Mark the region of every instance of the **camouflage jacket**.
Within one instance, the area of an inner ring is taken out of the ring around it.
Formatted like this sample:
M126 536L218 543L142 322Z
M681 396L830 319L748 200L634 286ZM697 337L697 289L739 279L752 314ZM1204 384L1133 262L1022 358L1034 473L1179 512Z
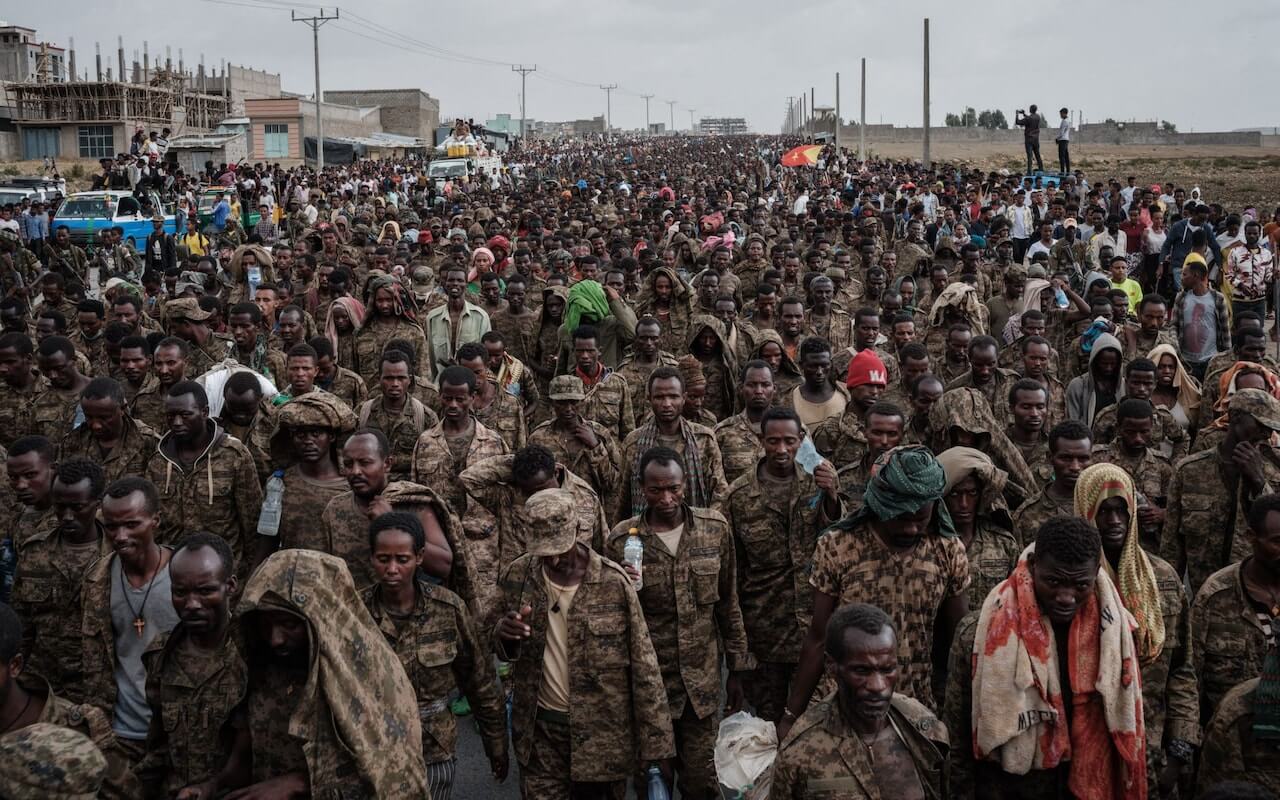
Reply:
M126 382L121 382L125 389L128 415L158 433L167 431L168 427L164 407L164 390L154 373L148 372L141 385L130 397L130 385Z
M774 765L769 800L813 800L838 797L844 800L888 800L902 796L894 791L895 777L890 771L878 768L868 747L840 713L837 698L834 694L810 705L796 721L788 736L781 742ZM909 697L894 693L889 710L889 724L910 757L927 800L940 800L949 796L946 775L949 740L947 729L927 707Z
M1148 781L1156 781L1160 769L1166 764L1165 749L1171 740L1176 739L1195 744L1200 743L1200 732L1197 677L1189 653L1192 636L1190 605L1181 580L1168 563L1155 556L1148 556L1156 578L1165 630L1165 638L1160 655L1142 668L1144 728L1147 740Z
M412 344L416 355L416 375L424 380L431 378L429 353L424 332L421 326L405 318L386 319L371 314L355 336L354 353L356 366L352 367L365 381L367 385L378 381L382 351L386 344L395 339L404 339Z
M229 358L235 359L236 349L234 341L228 334L213 332L203 344L189 341L190 349L187 361L187 376L193 379L199 377L216 365Z
M841 415L826 418L815 427L811 434L815 448L839 470L862 460L868 449L862 420L858 415L856 407L851 405Z
M146 465L145 475L159 490L161 497L161 524L157 539L164 544L174 543L190 531L208 531L222 536L230 544L237 566L237 573L242 579L248 576L250 545L256 536L258 516L262 501L262 490L253 458L246 446L210 421L214 436L207 449L190 465L179 464L167 433Z
M729 486L724 476L721 453L712 429L704 425L690 422L693 441L698 450L699 461L711 508L720 511ZM640 499L633 496L632 477L643 455L641 438L645 429L641 428L630 433L623 442L621 467L622 477L619 494L618 519L632 516ZM687 461L686 442L678 436L670 441L663 439L659 443L669 445ZM693 496L689 488L695 478L691 470L686 470L686 501Z
M1253 732L1255 699L1260 679L1254 678L1237 685L1226 694L1205 731L1204 742L1200 755L1196 796L1200 796L1211 787L1223 781L1245 781L1259 786L1272 794L1280 794L1280 743L1257 739Z
M1092 463L1108 463L1119 466L1127 472L1133 480L1136 489L1149 500L1158 503L1167 499L1174 472L1174 468L1168 459L1148 446L1136 459L1123 453L1118 442L1105 445L1095 445L1092 450Z
M508 451L513 452L524 447L527 437L527 428L523 405L518 397L497 388L493 401L485 409L478 409L473 406L472 415L489 429L495 432L503 439ZM496 381L490 381L496 388Z
M731 485L723 506L734 535L739 601L746 627L751 653L760 661L798 663L801 644L812 617L813 589L808 585L813 553L819 533L834 520L827 517L821 491L807 472L797 468L786 506L774 507L767 492L762 489L756 470L751 469Z
M449 698L456 686L469 701L481 730L484 747L489 757L507 752L506 724L503 700L494 667L475 623L461 598L446 588L418 579L414 610L407 616L394 615L379 602L380 587L375 584L362 592L362 598L374 621L398 656L415 691L423 733L423 756L426 764L448 760L455 755L457 734L455 718L449 707Z
M568 614L569 720L571 748L568 779L577 782L623 781L633 777L643 763L675 757L675 744L662 675L640 603L629 577L620 567L592 551L582 580ZM513 654L494 636L499 656L514 663L511 679L513 690L512 730L515 753L520 764L527 764L532 750L538 691L543 678L543 654L546 644L549 607L540 558L523 555L501 573L499 609L503 611L529 605L531 634Z
M159 435L144 422L137 421L126 414L123 420L123 430L121 438L110 452L104 453L88 425L83 425L69 432L61 441L58 458L63 459L75 456L83 456L99 464L103 469L107 486L122 477L144 474L147 462L156 451L160 439Z
M43 376L33 373L32 379L25 389L16 389L6 382L0 380L0 446L8 448L19 438L34 432L34 399L49 389L49 384Z
M88 361L89 369L85 374L92 376L108 376L110 367L109 359L105 348L106 342L105 336L101 331L97 337L89 339L81 332L71 338L76 351Z
M1248 494L1242 477L1238 480L1239 486L1230 485L1219 452L1215 449L1195 453L1177 463L1169 490L1165 520L1161 538L1160 555L1180 573L1185 569L1192 593L1197 593L1212 573L1251 554L1247 538L1247 516L1253 497ZM1260 460L1265 484L1256 496L1268 495L1280 486L1280 469L1273 459L1264 457ZM1228 529L1234 517L1234 528Z
M1075 516L1073 500L1059 501L1049 493L1047 486L1020 506L1013 514L1014 532L1018 539L1020 546L1024 547L1034 542L1039 528L1048 519L1055 516Z
M629 433L636 427L635 413L632 405L630 385L623 377L612 371L607 371L600 379L586 388L586 396L578 408L581 416L599 423L616 435L619 441L624 441Z
M342 366L338 366L332 379L326 384L316 380L316 387L335 395L354 410L368 398L368 389L363 379L353 371Z
M617 563L623 563L624 549L631 528L636 528L643 544L642 585L638 595L665 685L672 720L682 718L687 704L699 720L714 716L719 709L722 646L728 670L739 673L756 667L748 648L744 624L738 603L734 548L730 529L723 516L713 510L684 507L684 528L674 555L648 525L643 514L620 522L609 534L603 555Z
M1204 583L1195 597L1191 610L1190 633L1190 660L1199 684L1200 722L1207 723L1231 687L1260 675L1267 646L1267 632L1255 612L1254 605L1247 596L1242 575L1242 562L1237 562L1215 572Z
M32 405L31 433L44 436L54 443L60 442L64 436L72 432L80 415L80 392L76 390L61 390L51 386L34 398Z
M598 423L586 419L587 426L591 427L598 441L597 447L587 448L570 432L561 432L556 429L554 420L549 420L540 424L531 431L528 440L528 445L537 445L547 448L559 462L571 472L587 481L595 491L603 505L607 519L615 516L621 485L621 453L618 442L613 434Z
M1188 454L1189 436L1176 422L1167 408L1156 406L1149 446L1163 455L1172 463ZM1098 412L1092 423L1093 444L1110 444L1115 439L1117 428L1117 413L1118 403L1107 407Z
M970 581L968 592L968 609L979 609L992 589L1011 574L1022 549L1013 533L993 520L986 514L978 514L973 537L966 547L966 555L969 567Z
M637 363L634 355L626 356L612 372L624 379L628 385L631 404L634 414L642 416L649 407L647 396L647 385L649 377L654 370L661 366L676 367L678 362L676 357L665 350L659 350L656 363L651 365ZM624 437L619 436L619 441Z
M764 454L759 425L751 422L744 411L728 418L717 424L713 430L720 452L726 481L731 484L743 475L753 470Z
M997 422L1002 429L1010 421L1009 390L1021 377L1012 370L996 368L991 381L983 387L973 384L971 371L945 384L947 390L965 387L969 387L979 391L987 401Z
M392 463L389 480L407 480L412 469L414 449L420 436L426 431L436 426L439 421L437 414L415 398L409 397L399 413L386 410L380 395L367 400L356 409L360 427L371 427L382 431L391 443ZM415 401L422 407L414 406Z
M152 713L146 745L147 754L136 769L145 782L163 787L165 797L186 786L206 781L218 773L229 756L234 738L233 728L240 724L232 717L247 692L247 669L234 636L228 635L217 652L194 651L182 647L186 637L182 622L167 635L154 640L143 656L147 674L146 699Z

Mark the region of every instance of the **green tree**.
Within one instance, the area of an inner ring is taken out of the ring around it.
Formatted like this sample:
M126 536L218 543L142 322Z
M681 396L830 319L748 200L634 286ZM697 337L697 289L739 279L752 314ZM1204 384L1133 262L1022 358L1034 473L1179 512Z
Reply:
M1166 120L1162 120L1160 124L1161 130L1165 133L1172 134L1177 133L1177 129L1176 124Z
M976 111L973 107L966 107L961 119L961 124L965 127L977 127L978 123L978 115Z
M958 127L962 126L962 121L960 117L953 113L946 113L944 122L947 127Z

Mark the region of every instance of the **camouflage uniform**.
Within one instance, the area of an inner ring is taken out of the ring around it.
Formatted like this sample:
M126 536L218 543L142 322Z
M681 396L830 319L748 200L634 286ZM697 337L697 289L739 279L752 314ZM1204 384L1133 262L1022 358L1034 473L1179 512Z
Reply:
M811 434L815 448L839 470L860 462L868 451L863 422L855 405L851 405L839 416L826 418L815 427Z
M105 454L88 425L82 425L63 437L59 451L59 458L64 460L70 457L83 456L99 464L103 469L107 485L122 477L143 474L147 463L156 450L160 437L153 429L125 414L121 438L113 449Z
M166 390L161 386L157 377L149 371L140 387L130 395L131 388L127 382L122 382L126 393L128 415L140 423L146 425L156 433L166 432L168 428L164 405L164 394Z
M279 390L283 391L287 389L289 385L287 374L287 359L285 353L277 349L265 347L265 336L259 333L256 347L250 353L242 353L238 349L231 355L236 361L270 380ZM257 346L263 347L260 351Z
M950 599L967 592L971 583L965 547L958 537L926 536L910 554L892 552L865 522L848 529L833 528L819 536L813 555L809 584L819 592L836 599L837 606L853 602L870 603L883 609L894 621L902 670L898 688L905 694L927 705L932 705L933 698L931 685L934 625L942 605Z
M34 307L31 312L32 319L39 319L41 313L47 310L57 311L63 315L67 324L66 337L73 338L79 333L78 314L77 304L65 296L58 304L52 304L47 301L42 302Z
M1173 463L1188 454L1189 436L1176 422L1167 408L1156 406L1151 435L1148 447L1167 457L1169 462ZM1097 445L1110 444L1117 434L1117 405L1113 404L1098 412L1092 423L1093 443Z
M624 441L636 426L635 415L631 399L631 389L628 383L623 377L606 368L599 380L586 387L586 396L579 406L579 414L583 417L599 423L616 435L619 441Z
M759 425L751 422L744 411L730 417L716 425L713 430L720 451L726 480L730 485L743 475L753 470L764 454Z
M1245 781L1257 785L1273 795L1280 794L1280 741L1258 739L1254 733L1254 705L1260 679L1255 678L1237 685L1225 696L1205 731L1196 792L1197 797L1221 781Z
M804 800L833 797L849 800L875 800L913 796L917 781L927 800L940 800L948 795L945 773L949 744L947 729L927 707L907 696L894 693L889 709L890 729L915 769L915 781L892 768L877 763L869 747L840 713L837 695L833 694L810 706L796 721L787 737L782 741L774 764L769 800Z
M1024 547L1034 542L1040 526L1050 518L1057 516L1075 516L1074 500L1070 498L1061 502L1048 492L1047 486L1020 506L1013 514L1014 532L1018 539L1020 545Z
M255 416L248 425L242 425L226 420L221 415L214 421L228 433L247 447L254 461L260 483L265 484L273 470L270 449L270 439L274 432L275 426L274 412L276 407L265 396L259 403Z
M1238 562L1213 573L1204 583L1195 597L1191 610L1190 633L1190 659L1200 690L1200 722L1207 723L1231 688L1260 674L1268 645L1270 629L1264 626L1246 591L1242 574L1242 562Z
M294 465L283 471L284 491L278 533L279 548L304 548L329 552L324 546L325 540L323 528L318 528L315 523L316 509L326 509L331 499L350 491L345 479L340 475L323 482L313 480L303 475L298 465Z
M489 314L491 329L501 334L506 352L526 364L535 352L539 316L535 311L521 316L513 316L507 307Z
M527 436L524 409L518 397L496 388L495 396L490 405L483 409L473 407L472 413L475 418L502 438L509 451L513 452L524 447ZM491 385L497 386L495 381L490 380Z
M218 364L227 359L234 359L236 355L234 340L228 335L215 332L211 332L208 339L202 344L194 342L189 342L190 349L187 361L187 376L193 379L202 375Z
M453 759L456 751L457 727L449 706L449 696L456 686L468 698L481 731L485 752L490 758L507 753L506 724L503 699L491 657L476 625L461 598L452 591L418 578L414 610L407 616L388 610L379 600L381 588L375 584L362 592L362 598L373 620L396 653L415 691L418 715L423 727L422 748L426 765Z
M24 622L22 652L26 655L25 669L44 675L54 689L75 702L84 700L81 663L80 589L83 578L91 563L112 551L100 527L97 546L76 547L65 543L56 527L57 521L50 511L43 514L24 513L19 519L17 530L28 534L19 541L19 560L11 597L12 605Z
M234 713L245 696L248 671L235 638L229 635L216 652L198 650L188 643L183 622L167 635L154 641L143 656L147 674L146 695L151 717L146 746L147 752L136 771L147 780L162 785L166 793L174 793L186 786L203 782L217 774L229 757L235 729L242 727L242 721Z
M637 592L663 678L677 745L676 769L681 796L692 798L719 797L712 761L718 727L721 651L723 645L726 667L733 673L754 669L755 661L750 653L738 600L732 535L726 520L714 510L684 507L683 530L675 554L670 551L641 515L622 521L610 531L603 555L622 564L625 543L633 527L643 543L642 588Z
M335 395L353 410L358 408L368 397L368 389L363 379L353 371L339 365L332 380L326 386L317 380L316 387Z
M571 432L565 433L556 430L554 420L549 420L535 427L528 437L528 445L537 445L547 448L559 463L563 464L569 472L584 479L589 483L603 505L607 517L613 517L616 512L622 477L620 466L622 462L618 443L614 435L598 423L586 419L598 441L597 446L589 450Z
M1015 536L1009 529L999 524L987 513L980 513L975 522L975 529L973 537L965 549L969 568L970 582L968 593L968 608L979 609L991 590L1009 576L1016 565L1021 549ZM983 508L991 507L984 503Z
M566 783L611 783L607 790L616 793L642 763L675 757L675 747L662 675L639 600L630 579L621 568L592 551L568 615L568 683L571 694L568 714L550 714L537 708L537 696L542 682L549 609L541 559L527 554L517 559L501 574L499 610L531 606L530 637L521 643L511 677L513 746L521 771L523 797L568 800Z
M16 389L6 382L0 380L0 446L8 448L19 438L32 432L34 428L34 400L49 389L48 381L42 376L34 375L25 390Z
M34 398L32 405L32 422L31 433L44 436L52 442L59 442L72 431L77 419L80 415L80 391L73 389L63 390L50 387Z
M101 330L96 338L90 339L81 332L74 335L72 341L78 355L84 358L88 364L88 369L83 371L85 375L98 376L105 376L109 374L110 368L109 358L105 350L106 339Z
M535 524L525 505L526 499L512 482L511 470L514 455L498 455L484 459L468 462L468 466L456 477L470 499L494 517L496 524L496 567L481 574L492 573L494 578L514 560L526 552L526 536ZM601 554L608 530L602 501L588 483L562 464L558 464L556 479L561 488L571 493L575 500L577 530L576 541Z
M848 348L853 343L853 320L847 312L833 306L825 317L816 316L813 309L806 310L805 336L818 336L830 342L832 353Z
M389 475L389 480L407 480L411 471L414 448L423 432L436 426L439 421L437 414L415 398L408 397L400 413L389 412L383 405L380 395L364 402L357 410L360 427L371 427L382 431L391 443L392 466Z
M1035 486L1045 486L1053 479L1053 466L1049 459L1048 438L1048 431L1052 428L1047 424L1042 428L1039 436L1030 444L1024 444L1013 437L1012 423L1006 431L1006 435L1009 440L1018 450L1036 482Z
M1125 325L1129 330L1133 331L1135 342L1131 346L1127 335L1119 337L1124 347L1123 360L1127 362L1140 357L1148 357L1151 350L1163 344L1168 344L1177 349L1179 345L1176 332L1170 327L1161 328L1155 335L1146 334L1142 329L1140 323L1130 322Z
M1003 428L1010 420L1009 391L1020 378L1016 372L996 367L991 379L986 385L980 386L973 383L972 371L946 384L946 391L967 387L975 389L986 399L998 424Z
M173 455L167 433L146 465L145 475L159 490L161 498L161 523L156 540L166 544L177 542L187 533L199 530L211 532L223 537L230 544L237 566L237 573L243 580L249 573L249 547L256 535L258 516L262 501L262 491L253 457L243 444L210 421L214 429L213 439L208 448L192 465L181 465Z
M732 484L723 505L734 535L739 601L746 627L750 651L760 665L746 688L757 715L769 720L779 720L787 695L790 677L799 659L801 646L812 616L813 591L807 582L818 533L833 521L827 516L821 492L810 475L798 467L784 495L770 483L762 482L753 468Z
M119 745L111 726L111 716L95 705L74 703L57 694L39 674L25 669L16 681L30 694L44 697L44 706L37 724L43 723L73 730L87 737L97 748L105 759L105 770L100 791L96 796L105 800L135 800L142 795L142 788L130 766L128 757ZM41 793L30 795L33 800L44 800L58 795ZM5 796L9 798L11 786L5 785ZM14 794L14 800L25 796Z
M622 445L620 501L618 508L618 519L634 515L638 503L642 503L642 498L634 497L632 484L641 459L643 443L652 436L657 445L669 447L682 456L687 464L688 460L685 438L678 432L673 438L650 432L647 424L628 435ZM712 508L720 511L729 486L724 476L721 454L714 434L710 427L690 422L688 426L694 443L697 448L702 475L707 491L707 500ZM697 479L691 470L686 469L686 501L692 499L692 482Z
M429 350L421 325L406 318L396 317L386 319L373 312L365 320L363 325L355 335L354 350L356 366L352 367L365 381L367 385L378 381L382 354L386 344L395 339L407 340L413 346L416 357L416 375L424 381L430 378Z
M1167 511L1161 538L1160 555L1180 572L1185 566L1191 590L1196 593L1212 573L1251 554L1247 539L1247 514L1251 499L1245 495L1243 477L1238 479L1239 486L1230 486L1224 473L1223 459L1215 449L1196 453L1180 461L1175 467L1168 494ZM1260 462L1265 484L1256 496L1268 494L1280 485L1280 467L1264 455Z
M1180 577L1165 560L1147 554L1156 579L1165 631L1165 637L1160 655L1142 667L1144 728L1147 740L1148 783L1153 787L1157 784L1159 772L1166 764L1165 749L1170 741L1176 739L1199 745L1200 733L1197 678L1190 656L1192 635L1190 605Z
M627 382L633 412L644 413L638 410L649 408L647 390L648 379L653 371L661 366L676 368L678 364L677 357L664 350L659 350L657 354L657 361L652 366L638 363L634 355L626 356L612 372L620 376Z
M1158 505L1168 497L1169 487L1173 479L1174 467L1164 456L1148 447L1136 458L1128 456L1121 451L1119 443L1105 445L1095 445L1092 451L1091 463L1108 463L1117 465L1126 471L1133 480L1137 491L1154 503Z

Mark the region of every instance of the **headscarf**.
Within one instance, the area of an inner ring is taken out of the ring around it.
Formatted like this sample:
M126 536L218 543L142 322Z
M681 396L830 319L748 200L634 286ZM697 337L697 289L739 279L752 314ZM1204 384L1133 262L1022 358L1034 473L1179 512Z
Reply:
M1201 387L1194 377L1187 371L1174 345L1166 343L1158 345L1149 352L1148 357L1158 368L1163 356L1168 355L1174 357L1176 369L1173 385L1178 391L1178 400L1189 418L1194 418L1194 412L1199 409L1201 398Z
M388 220L381 227L378 237L378 241L382 241L387 235L390 229L393 242L398 242L401 238L401 230L399 224L392 220Z
M996 512L1004 512L1007 517L1007 504L1002 494L1008 482L1008 473L994 464L989 456L977 449L961 446L955 446L943 451L937 458L946 475L946 484L943 491L944 499L961 482L971 476L975 477L981 484L981 495L979 505L979 516L990 517Z
M1040 295L1046 289L1052 288L1051 282L1041 278L1027 278L1022 296L1017 303L1016 312L1010 316L1002 333L1006 344L1012 343L1021 336L1021 318L1028 310L1040 310Z
M477 281L479 277L479 271L475 261L477 255L482 253L488 255L490 259L489 267L491 271L496 264L496 259L492 251L486 247L479 247L471 252L468 269L468 284Z
M368 286L368 295L370 303L366 310L366 316L362 323L371 322L378 316L376 305L376 292L381 289L387 289L393 294L393 305L392 316L402 317L417 323L415 305L407 290L397 277L386 275L382 275L375 278L371 277Z
M255 635L254 616L261 611L285 611L306 620L310 642L310 666L303 698L314 698L314 702L301 702L289 722L290 733L306 742L317 742L323 725L332 725L341 746L345 745L362 778L372 786L377 797L428 797L429 793L421 747L421 728L414 689L398 658L363 603L343 559L307 549L289 549L273 553L254 572L246 583L237 613L243 652L250 655L262 646ZM321 760L332 755L325 747L303 747L311 773L321 771Z
M886 521L917 512L927 504L935 503L934 517L938 534L950 539L958 535L944 504L938 502L944 495L946 476L942 466L928 448L921 445L901 445L881 454L872 466L865 490L862 508L837 525L842 528L850 528L862 521Z
M612 314L603 287L594 280L582 280L569 287L567 305L564 313L565 329L571 333L581 324L583 316L590 316L597 324Z
M951 448L950 430L957 427L975 436L983 437L980 447L991 456L993 463L1005 471L1009 478L1006 488L1011 494L1011 504L1015 504L1017 497L1025 498L1037 483L1021 454L1008 438L1003 427L997 421L989 403L979 390L972 387L961 387L945 392L931 407L928 414L929 440L934 451L941 452Z
M892 288L901 298L901 286L906 280L911 280L916 289L912 296L910 303L904 302L901 310L907 313L914 313L917 307L917 299L919 295L919 283L912 274L903 274L896 279L893 283Z
M339 335L333 313L335 307L340 306L346 311L353 325L353 332L358 331L363 323L366 313L365 306L356 298L349 296L345 296L334 299L330 305L325 319L325 335L333 345L336 353L339 345Z
M1109 575L1115 583L1127 608L1137 622L1134 640L1142 664L1150 664L1160 656L1166 634L1157 580L1149 559L1140 543L1137 514L1137 495L1132 479L1124 469L1109 463L1097 463L1086 468L1080 475L1075 486L1074 499L1075 514L1096 526L1096 518L1101 505L1110 498L1119 497L1125 500L1129 511L1129 528L1125 538L1117 569L1113 571L1104 555L1101 560Z
M245 244L236 248L227 264L227 271L237 283L247 280L246 274L241 265L244 254L251 253L255 256L256 261L261 269L263 283L270 283L275 281L273 265L274 261L270 252L259 244Z
M1220 392L1213 409L1216 418L1204 428L1208 430L1226 430L1228 423L1230 398L1237 393L1237 380L1241 375L1256 374L1263 376L1268 394L1280 400L1280 378L1265 365L1247 361L1237 361L1218 378Z
M270 440L271 455L276 463L283 463L291 460L292 453L289 428L328 428L335 433L334 447L357 428L357 419L351 408L336 396L321 390L313 391L288 400L276 412L275 430Z
M45 722L38 722L0 736L0 781L5 797L14 800L93 800L98 797L108 764L103 754L87 736L73 729Z
M930 309L930 324L934 327L941 327L945 309L952 308L964 315L974 329L975 336L985 332L985 316L975 287L964 282L956 282L948 285L935 299Z

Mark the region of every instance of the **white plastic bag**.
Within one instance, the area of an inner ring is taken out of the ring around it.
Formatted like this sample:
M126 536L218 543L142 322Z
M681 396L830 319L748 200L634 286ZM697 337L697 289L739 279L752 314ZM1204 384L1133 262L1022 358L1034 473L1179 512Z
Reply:
M714 762L719 782L748 800L761 800L768 797L770 780L772 773L770 769L777 754L779 744L774 724L753 716L746 712L738 712L724 719L720 724L714 754Z
M216 417L221 413L223 402L223 393L225 385L230 376L236 372L249 372L255 374L264 393L264 397L269 401L279 393L271 380L231 359L227 359L213 366L209 371L195 379L197 383L204 387L209 401L209 417Z

